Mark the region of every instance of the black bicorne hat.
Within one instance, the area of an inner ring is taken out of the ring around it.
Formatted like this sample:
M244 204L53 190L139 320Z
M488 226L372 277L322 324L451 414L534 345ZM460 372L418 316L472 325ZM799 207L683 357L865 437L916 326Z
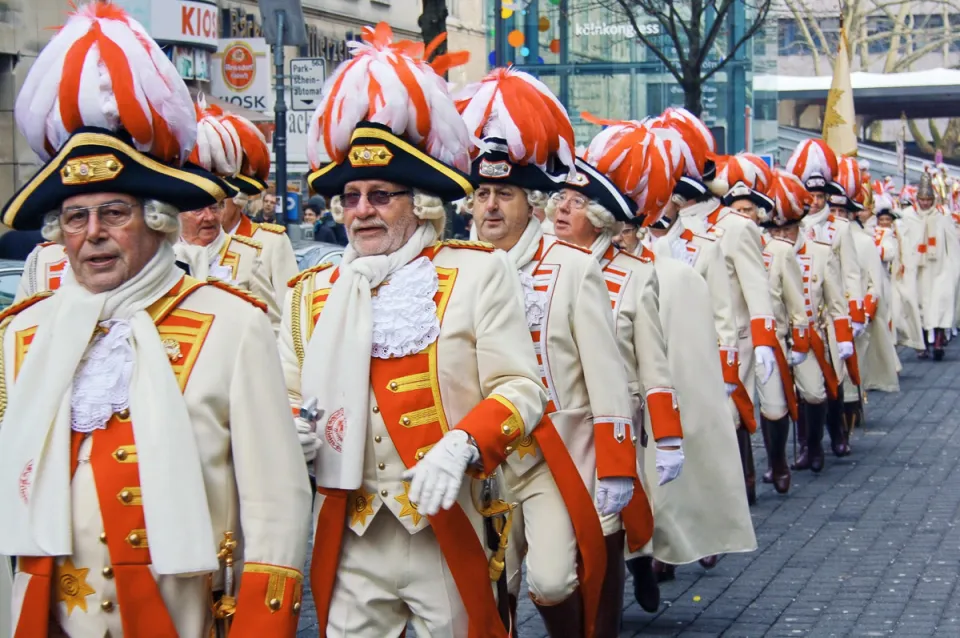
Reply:
M242 193L252 197L260 194L268 188L268 184L262 180L254 176L247 176L242 174L238 174L234 176L222 179L233 189L238 193Z
M567 171L551 176L556 185L554 190L568 188L579 192L590 199L598 201L605 208L620 222L629 222L634 218L638 208L636 203L620 191L613 182L593 166L579 157L575 160L576 170L576 177L570 177Z
M17 230L41 229L45 215L58 209L66 199L74 196L95 193L120 193L143 199L153 199L167 203L182 211L196 210L215 204L227 197L227 187L223 181L204 169L190 164L180 168L169 165L135 148L127 134L96 127L79 127L60 149L13 197L3 209L3 223Z
M533 163L522 164L513 162L510 158L506 141L501 138L489 137L482 140L485 147L476 158L472 161L470 178L475 188L484 183L505 184L527 189L549 192L557 189L558 185L546 173Z
M474 191L469 177L460 171L437 160L402 137L394 134L390 128L381 124L365 121L358 124L351 137L351 143L345 159L340 163L332 162L311 173L307 178L314 191L328 198L342 194L347 183L359 180L381 180L395 183L429 193L449 202L463 198Z

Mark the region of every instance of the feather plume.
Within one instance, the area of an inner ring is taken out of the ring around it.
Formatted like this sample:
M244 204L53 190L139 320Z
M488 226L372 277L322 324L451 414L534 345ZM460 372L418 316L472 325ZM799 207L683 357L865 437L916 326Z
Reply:
M675 158L668 149L664 139L638 121L601 120L588 113L581 113L582 117L589 122L606 126L588 145L584 159L608 177L623 192L638 204L638 215L642 215L652 222L668 202L676 182Z
M862 184L861 173L861 169L856 159L845 156L841 156L838 160L838 171L835 179L843 188L846 194L850 199L861 202L863 201L857 198L862 196L861 190Z
M527 73L509 67L495 69L479 82L468 85L455 96L456 105L471 135L477 138L496 137L505 139L511 161L520 164L532 163L545 170L552 155L575 173L575 141L573 128L566 110L546 85Z
M890 194L883 192L875 195L874 200L873 211L878 212L884 210L892 211L896 209L893 199Z
M696 179L702 179L705 168L706 161L715 151L715 141L711 132L701 120L685 109L672 107L665 110L663 114L655 118L651 118L646 121L647 126L654 129L663 128L672 129L678 134L678 138L674 138L670 141L679 151L683 161L679 168L680 174Z
M28 74L15 105L16 121L32 149L46 162L80 126L93 126L129 133L138 149L152 154L165 161L184 162L193 150L197 134L193 105L187 88L174 66L140 24L115 5L105 2L91 2L74 10L65 24L42 51Z
M766 194L774 201L776 209L776 216L780 224L790 221L799 220L812 199L801 180L797 176L790 172L778 169L772 175L772 182Z
M838 169L837 159L835 154L826 143L819 139L807 139L799 144L788 161L786 169L804 181L815 175L819 175L829 182L835 179Z
M197 102L197 144L190 157L191 161L218 175L229 176L236 174L239 169L242 156L241 142L234 129L226 127L221 120L223 112L220 108L207 105L204 97L200 95Z
M765 195L773 180L773 174L769 166L759 156L748 153L741 153L733 156L718 156L714 158L717 168L717 180L727 183L731 188L738 183Z
M383 124L440 161L465 171L469 170L469 135L448 93L446 83L424 59L423 44L406 41L394 41L392 29L382 22L375 27L363 27L362 42L349 42L352 58L339 65L324 85L322 98L310 121L307 144L308 158L313 168L320 168L323 152L335 162L344 161L352 134L358 123L365 120Z
M232 138L239 141L241 159L239 172L250 177L257 177L262 180L266 180L269 175L271 164L269 147L263 134L253 123L245 118L225 111L220 118L221 125L230 133Z

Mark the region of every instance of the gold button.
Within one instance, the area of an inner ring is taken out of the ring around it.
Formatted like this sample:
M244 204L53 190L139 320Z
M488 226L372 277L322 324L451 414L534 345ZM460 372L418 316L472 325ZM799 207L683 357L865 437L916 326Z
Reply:
M385 464L381 462L381 463L378 464L378 468L381 470L384 470L385 468Z
M99 539L101 543L106 544L107 542L107 536L105 532L103 532L99 535Z
M280 600L276 598L271 598L268 604L269 608L273 611L278 611L281 606Z
M397 382L394 381L389 383L389 389L393 391L396 391L399 387Z
M62 172L64 177L70 177L72 171L71 170L70 166L65 166Z
M416 458L417 460L421 460L424 458L425 454L425 453L421 451L416 454Z
M128 543L134 546L138 546L140 542L140 538L138 534L132 532L127 538Z
M506 446L505 450L506 454L511 454L514 450L515 449L511 446Z
M380 435L376 435L374 438L374 439L376 443L380 443L382 439Z
M508 425L504 425L502 428L502 432L505 434L510 434L511 430L510 426Z
M407 426L411 425L411 420L407 417L403 417L401 420L402 425Z
M117 413L118 417L122 420L126 420L130 418L130 413L129 409L125 408L119 412Z
M107 160L105 164L105 166L108 170L112 172L117 170L118 166L117 162L113 160Z
M132 493L128 490L122 490L119 496L122 502L129 503L132 499Z
M118 460L122 461L126 459L128 454L127 455L127 451L121 448L116 451L115 455Z
M107 579L112 579L113 577L113 570L111 567L107 566L102 569L102 576Z
M381 497L386 498L388 494L387 490L381 490L380 493Z
M636 444L638 439L637 438L636 436L633 436L632 439L633 444Z
M293 614L294 613L299 613L299 612L301 608L301 603L299 602L295 602L292 607Z
M102 602L100 606L103 611L108 613L113 611L114 605L112 601L106 600Z
M373 406L372 410L374 414L379 414L380 410L378 406Z

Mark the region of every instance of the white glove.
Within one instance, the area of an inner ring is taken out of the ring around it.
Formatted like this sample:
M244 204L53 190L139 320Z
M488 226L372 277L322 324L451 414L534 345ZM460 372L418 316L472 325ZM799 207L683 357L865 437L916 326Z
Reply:
M441 509L450 509L456 501L467 466L479 460L479 450L469 442L468 434L464 431L455 429L447 432L433 448L412 468L403 473L403 478L410 481L409 501L417 505L420 515L433 516Z
M807 358L807 353L802 353L791 350L789 352L789 362L791 367L795 367L803 363Z
M322 439L317 435L315 426L308 421L300 417L295 417L295 422L298 436L306 463L311 463L315 458L322 444Z
M725 386L727 397L730 397L736 389L737 387L735 384L725 383Z
M852 342L847 341L843 342L838 342L837 346L839 355L842 360L845 360L853 356L854 352L854 346Z
M624 477L599 478L595 501L598 512L603 515L611 515L619 513L630 501L634 492L634 486L633 479Z
M868 322L864 323L852 322L853 332L854 338L857 338L861 336L865 330Z
M659 479L659 485L663 485L678 478L681 472L684 461L684 454L682 449L682 439L675 437L668 437L657 442L656 457L656 468ZM680 446L677 450L666 450L661 447L670 447L675 445Z
M770 346L755 346L754 351L757 363L763 366L764 370L764 375L760 383L765 385L773 373L776 362L775 354L773 350Z

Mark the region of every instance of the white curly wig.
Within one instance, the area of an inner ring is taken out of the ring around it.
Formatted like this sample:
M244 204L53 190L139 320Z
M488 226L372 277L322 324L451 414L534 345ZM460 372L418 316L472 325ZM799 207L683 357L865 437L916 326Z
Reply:
M438 197L413 188L413 206L416 217L422 220L429 220L437 232L438 237L442 237L446 222L446 212L442 200ZM330 211L336 223L343 224L344 211L340 195L332 197L330 204Z
M172 205L156 200L139 200L147 227L164 235L169 243L176 243L180 235L179 222L179 210ZM41 233L45 240L63 244L63 233L59 223L60 211L52 211L45 216L44 222Z
M547 205L549 198L547 194L542 191L538 190L523 188L524 193L526 194L528 206L531 208L531 214L533 208L543 208ZM474 198L475 193L472 193L466 197L457 201L457 209L460 214L472 214L473 210Z
M585 213L588 220L597 231L613 234L617 233L618 222L612 213L596 200L591 199L588 203ZM545 208L545 213L547 217L551 222L555 221L557 210L557 206L561 198L561 194L557 192L550 197Z

